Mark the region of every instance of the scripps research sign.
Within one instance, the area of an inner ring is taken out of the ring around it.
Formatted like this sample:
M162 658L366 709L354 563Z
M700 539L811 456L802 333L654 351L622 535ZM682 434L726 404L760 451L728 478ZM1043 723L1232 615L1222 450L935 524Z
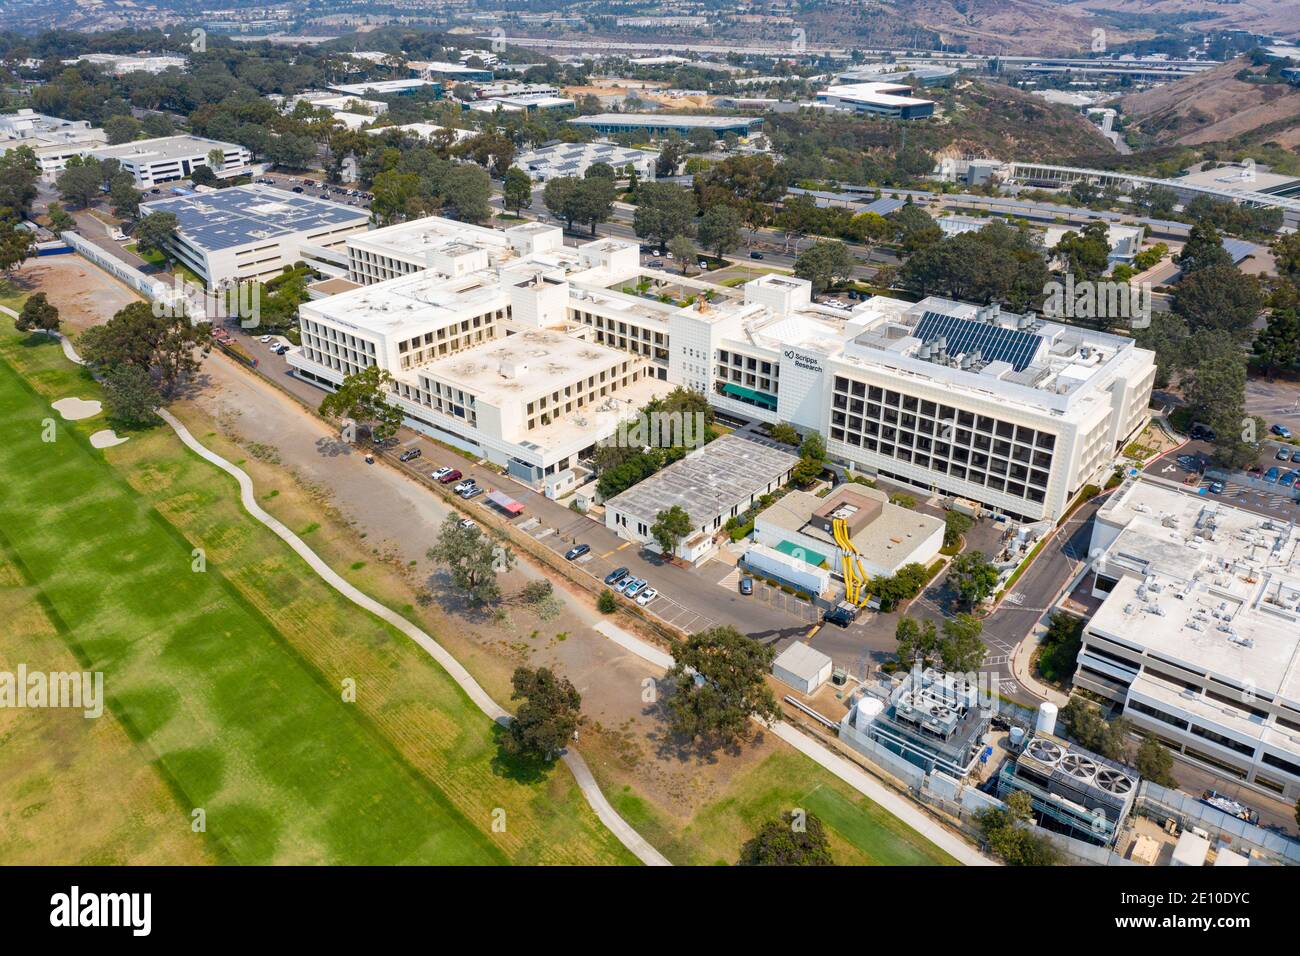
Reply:
M793 362L797 368L808 371L817 373L821 373L823 370L817 357L803 354L792 350L785 350L784 353L785 358Z

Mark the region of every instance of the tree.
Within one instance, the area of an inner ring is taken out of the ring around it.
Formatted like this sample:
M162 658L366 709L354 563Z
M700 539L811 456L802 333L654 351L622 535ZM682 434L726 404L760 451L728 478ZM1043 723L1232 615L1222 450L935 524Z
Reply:
M164 402L148 370L134 365L119 365L107 368L103 373L102 380L107 405L112 418L129 426L142 426L152 424L157 420L156 411Z
M1107 222L1097 220L1089 223L1081 232L1068 231L1055 246L1054 251L1061 259L1065 271L1074 275L1076 282L1095 281L1105 272L1109 263L1110 247Z
M60 202L50 202L47 212L50 222L50 228L57 233L76 229L76 218L69 214Z
M584 178L588 179L595 178L602 178L611 180L615 180L617 176L616 172L610 164L598 161L590 165L584 174Z
M491 182L488 173L477 165L457 164L446 173L441 186L441 196L445 204L450 207L449 212L453 217L471 223L480 223L491 217Z
M1173 757L1170 751L1156 738L1148 736L1140 744L1135 755L1134 764L1140 775L1158 785L1171 788L1177 786L1177 782L1172 773Z
M1071 677L1076 667L1078 654L1082 645L1083 621L1069 614L1058 611L1051 614L1048 630L1041 641L1037 661L1038 671L1049 681L1062 684Z
M1295 308L1274 309L1269 315L1265 328L1257 333L1253 345L1255 359L1264 369L1271 382L1276 370L1289 370L1300 356L1300 322Z
M919 622L907 616L901 616L896 627L897 654L901 663L909 669L918 664L925 668L936 658L940 644L937 629L933 620Z
M991 594L998 583L999 574L997 568L979 551L970 551L956 556L951 563L947 579L962 605L972 609Z
M0 210L9 210L14 219L20 220L28 215L38 194L37 182L40 178L40 164L33 149L27 145L10 149L0 156Z
M79 339L79 351L87 363L101 372L118 365L133 365L150 372L164 398L173 395L180 382L196 371L211 347L211 326L208 322L195 323L181 310L155 312L150 303L134 302L119 310L105 325L90 327Z
M803 486L808 484L820 477L826 457L825 441L817 430L809 430L804 436L799 448L800 458L791 472L791 482L796 485Z
M16 328L20 331L34 331L57 332L59 327L59 311L53 304L49 303L45 292L34 294L27 299L16 321Z
M508 210L518 213L532 205L532 180L525 172L517 167L511 167L507 172L503 181L503 192L502 205Z
M1234 265L1231 255L1225 250L1218 232L1212 224L1202 221L1194 224L1189 231L1189 236L1180 253L1175 259L1184 277L1208 267L1230 267Z
M947 510L944 515L945 527L943 542L944 548L951 549L957 546L966 532L972 527L973 521L969 516L954 510Z
M507 548L499 548L476 527L462 527L458 515L452 513L447 515L440 529L436 543L426 551L430 561L447 565L454 586L478 604L491 604L500 600L501 592L497 577L498 569L508 571L513 564L513 553Z
M548 181L543 190L543 204L552 215L565 221L567 228L571 229L578 212L578 208L575 198L580 182L576 177L557 177Z
M659 155L656 160L656 177L666 177L675 175L685 155L687 146L686 141L678 137L670 137L663 145Z
M121 115L112 117L105 121L102 127L110 145L118 145L130 142L139 136L141 129L141 124L131 116Z
M845 243L837 241L818 241L796 257L794 272L797 276L811 282L815 293L821 293L831 286L850 278L854 267L854 260Z
M375 175L371 188L373 198L371 208L377 219L383 223L392 223L404 218L416 217L426 214L432 206L432 199L417 174L395 170L388 170Z
M741 241L741 215L733 206L719 205L708 209L701 218L698 229L698 237L702 246L713 251L716 258L721 258L738 247Z
M112 182L109 195L111 207L115 215L124 219L133 219L138 216L141 194L134 186L132 177L128 174L119 174Z
M770 436L774 441L793 446L798 446L802 440L798 432L791 424L784 422L779 422L771 426Z
M393 379L391 374L374 364L359 372L346 376L336 391L327 395L319 406L319 414L329 417L349 418L366 427L374 439L382 442L394 436L401 425L403 416L400 409L385 399Z
M963 613L944 620L942 629L944 636L939 645L939 654L945 671L960 673L972 673L978 670L983 663L986 653L986 647L981 639L982 625L979 619L968 613Z
M896 239L905 251L910 254L939 241L942 237L942 231L931 216L924 210L910 201L891 215Z
M613 179L598 176L578 180L570 200L573 205L573 220L589 224L592 236L596 235L596 228L599 223L606 221L611 217L617 192Z
M78 157L72 157L68 162L66 167L56 180L56 187L63 201L68 204L87 208L99 196L102 183L102 176L97 162L93 160L86 162L77 162Z
M712 151L717 144L717 138L712 131L702 128L695 128L686 136L689 151L695 153L702 153Z
M617 602L614 593L608 588L604 588L598 597L597 602L597 609L604 614L611 614L615 612L617 608Z
M689 514L679 505L674 505L657 513L656 519L650 528L650 533L665 556L671 557L682 540L694 529Z
M695 202L693 192L670 183L648 182L638 188L638 205L633 218L634 233L640 238L652 241L657 244L660 255L664 252L667 242L676 236L690 236L694 234Z
M679 262L683 275L687 273L688 267L696 255L695 247L691 240L683 235L677 235L670 240L667 245L668 250Z
M1193 335L1209 331L1225 331L1239 341L1245 341L1250 335L1255 322L1264 305L1263 291L1257 277L1243 274L1233 265L1209 265L1185 276L1176 284L1171 304L1172 312L1184 320Z
M821 820L813 813L783 813L779 819L765 822L753 837L742 846L738 866L834 866L830 851L830 844Z
M23 227L17 222L0 219L0 272L8 275L32 255L36 245L35 233Z
M559 677L547 668L531 669L519 666L512 676L512 700L523 700L510 724L502 741L503 749L512 756L532 758L549 762L565 747L576 731L580 719L581 695L567 678Z
M1128 721L1122 718L1107 721L1098 707L1073 696L1058 714L1059 725L1064 734L1086 748L1108 759L1123 761L1127 759L1128 737L1131 729Z
M1008 795L1005 808L996 808L980 811L975 815L975 821L985 842L992 853L1009 866L1051 866L1061 863L1060 854L1046 838L1035 833L1031 827L1033 820L1032 799L1028 793L1021 791Z
M673 646L674 665L667 676L675 689L666 704L671 729L677 736L713 747L735 743L745 735L751 715L772 721L780 715L779 707L766 681L774 655L774 648L755 642L728 625L711 628Z
M133 234L138 248L142 253L163 252L174 239L179 225L179 220L173 212L155 212L142 217L136 225Z

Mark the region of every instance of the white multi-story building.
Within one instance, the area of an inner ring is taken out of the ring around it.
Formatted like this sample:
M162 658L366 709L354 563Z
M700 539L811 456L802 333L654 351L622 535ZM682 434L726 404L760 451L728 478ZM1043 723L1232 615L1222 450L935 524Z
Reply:
M69 62L87 62L99 66L116 75L125 75L130 73L143 72L158 74L170 69L175 69L183 71L187 69L187 60L185 56L172 54L154 55L141 53L133 55L96 53L83 55Z
M299 261L309 261L317 270L338 278L344 275L342 246L348 237L369 229L368 213L357 208L259 185L246 185L141 204L143 213L167 212L176 215L179 225L167 251L211 285L236 281L265 280Z
M1055 519L1086 484L1106 480L1118 449L1144 425L1155 372L1153 354L1120 337L931 297L917 304L879 296L846 309L813 303L807 281L774 274L755 279L737 290L642 267L635 244L609 238L566 250L560 228L535 222L496 231L434 217L350 237L346 244L347 279L368 288L303 306L305 349L290 362L326 386L372 362L397 374L408 371L391 342L432 333L422 325L426 309L450 309L461 323L500 309L515 327L554 329L638 359L639 380L697 389L722 413L821 432L832 457L857 471L934 493L970 499L1017 520ZM502 435L477 433L458 415L451 430L495 461L535 478L569 465L597 439L578 439L509 443ZM329 349L307 345L319 332L308 320L344 338ZM387 318L356 322L353 308ZM536 293L521 294L526 279Z
M589 168L596 163L607 163L622 177L630 166L642 181L654 180L656 164L659 154L653 151L627 148L608 143L563 143L542 147L515 156L514 165L527 172L535 182L543 183L555 178L584 176Z
M14 113L0 115L0 156L15 148L26 147L32 149L36 156L43 178L52 179L65 169L67 160L73 156L81 156L107 144L107 138L102 129L92 127L88 121L72 121L37 113L30 109L23 108Z
M1074 684L1122 704L1124 715L1143 733L1160 738L1182 758L1290 802L1300 797L1300 531L1290 522L1264 517L1165 482L1144 477L1128 481L1114 492L1096 515L1091 544L1093 595L1105 599L1085 628Z
M209 166L218 177L228 177L242 173L251 162L251 152L242 146L191 135L178 135L136 141L92 150L90 154L101 160L114 159L120 163L123 170L133 175L137 188L148 189L157 185L189 178L199 166ZM221 153L222 160L219 166L212 163L210 157L215 153Z

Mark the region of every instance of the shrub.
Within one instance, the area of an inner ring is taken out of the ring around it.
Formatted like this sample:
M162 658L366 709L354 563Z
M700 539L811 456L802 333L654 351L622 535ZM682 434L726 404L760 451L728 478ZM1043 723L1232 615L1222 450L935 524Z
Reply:
M617 604L614 593L610 589L604 588L598 597L597 602L597 608L601 613L606 614L614 613L617 609Z

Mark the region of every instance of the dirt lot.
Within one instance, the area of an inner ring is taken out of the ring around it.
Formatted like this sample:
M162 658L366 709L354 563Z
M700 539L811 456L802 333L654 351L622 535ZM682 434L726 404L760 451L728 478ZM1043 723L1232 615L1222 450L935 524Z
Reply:
M131 289L76 255L61 255L28 260L14 275L12 283L20 293L44 292L50 302L58 308L64 330L76 335L89 326L107 321L115 312L139 298Z

